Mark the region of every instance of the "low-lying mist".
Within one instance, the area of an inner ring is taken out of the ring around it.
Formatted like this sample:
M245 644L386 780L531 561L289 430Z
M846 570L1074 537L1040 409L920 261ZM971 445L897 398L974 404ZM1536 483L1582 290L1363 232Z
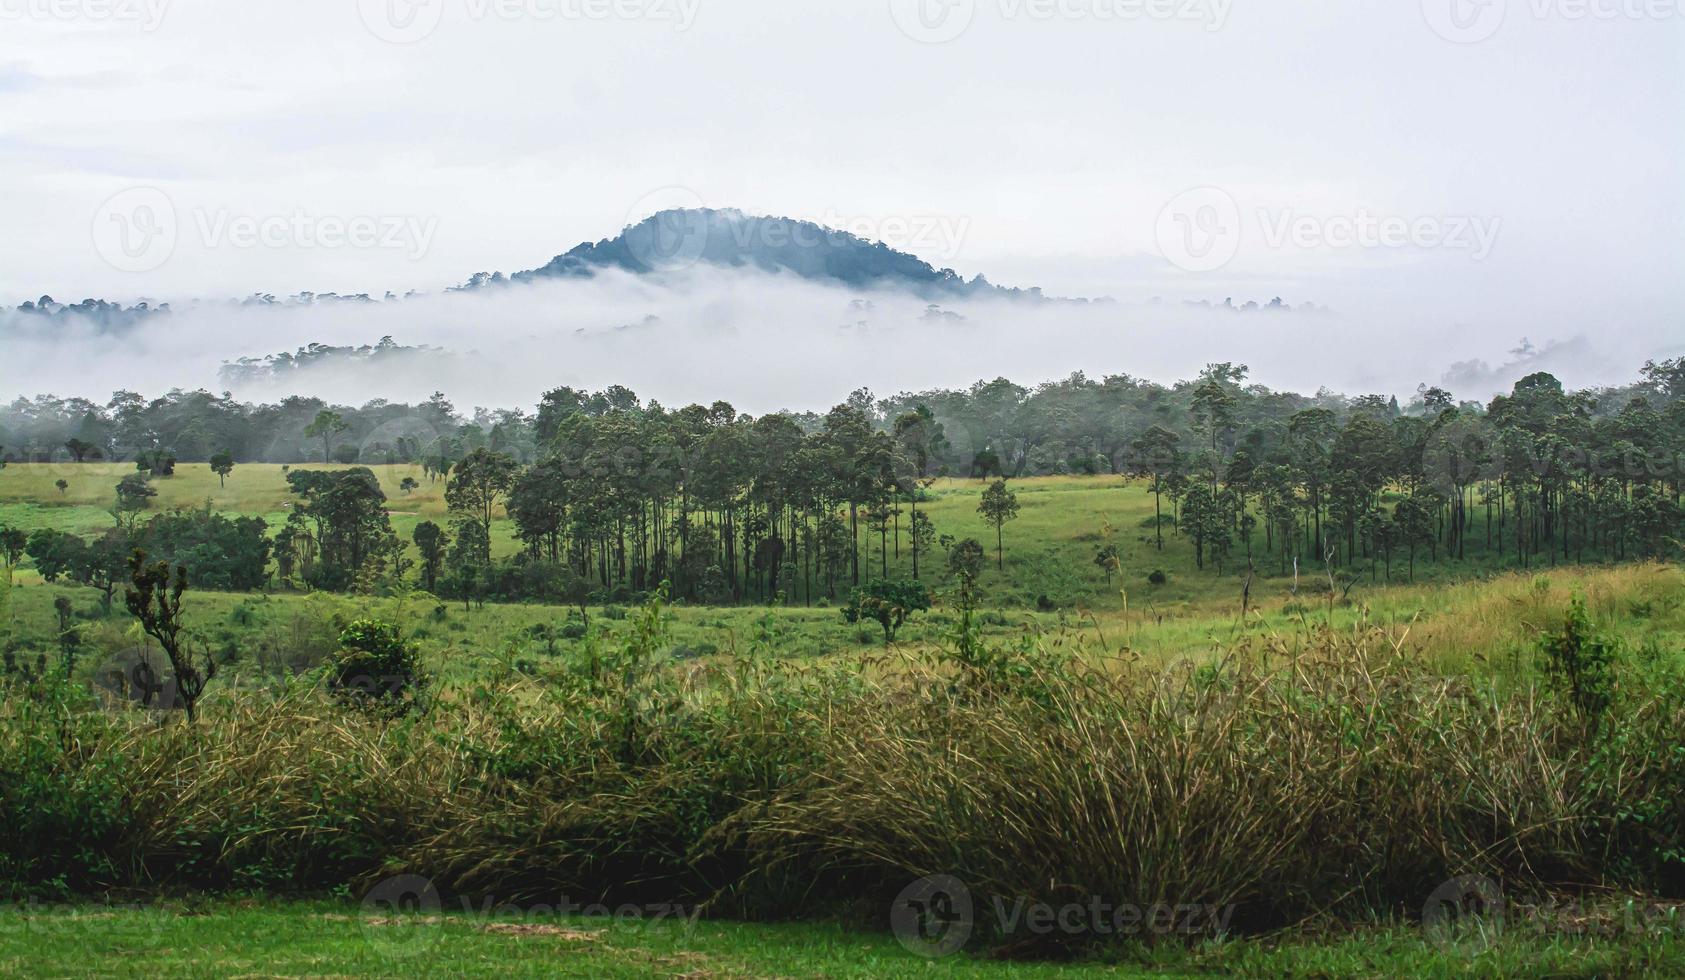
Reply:
M128 329L103 331L87 321L0 313L0 396L46 393L102 399L119 388L155 395L171 388L229 390L240 399L266 401L301 393L353 405L376 399L415 401L442 390L460 405L531 408L543 391L563 384L592 390L619 383L668 405L728 399L741 411L824 410L861 386L879 394L958 387L1002 375L1026 386L1082 371L1093 377L1120 373L1167 383L1192 377L1208 362L1231 361L1251 366L1251 380L1277 389L1410 396L1421 382L1445 386L1460 398L1484 400L1533 370L1551 370L1573 389L1632 381L1646 358L1670 355L1657 337L1627 333L1590 339L1570 328L1482 348L1467 325L1316 310L1241 310L1176 303L1038 303L995 298L956 298L936 305L911 293L837 288L787 276L703 269L658 280L605 271L594 278L508 285L376 303L346 302L259 306L210 303L182 306ZM309 344L370 345L382 337L443 351L381 361L378 371L341 362L286 372L271 381L224 381L218 370L232 360L287 352Z

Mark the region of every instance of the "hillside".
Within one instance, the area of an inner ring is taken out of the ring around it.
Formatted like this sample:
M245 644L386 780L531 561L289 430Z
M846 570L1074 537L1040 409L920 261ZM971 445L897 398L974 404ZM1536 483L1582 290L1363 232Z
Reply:
M938 269L915 255L811 222L782 217L751 216L734 209L675 209L659 212L631 226L614 238L582 243L539 268L513 274L513 281L592 276L606 268L641 274L679 271L699 264L793 275L805 279L853 287L904 288L930 295L993 295L1042 300L1040 288L1023 289L996 287L980 275L968 281L951 269Z

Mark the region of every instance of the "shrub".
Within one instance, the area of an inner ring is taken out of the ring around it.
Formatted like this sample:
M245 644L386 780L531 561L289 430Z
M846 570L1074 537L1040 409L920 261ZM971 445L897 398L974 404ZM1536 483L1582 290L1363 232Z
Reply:
M329 667L328 687L340 700L361 708L372 708L391 713L401 713L411 708L427 686L427 679L415 646L404 640L396 626L373 620L359 620L346 627L339 636L340 650Z
M1546 633L1538 642L1544 672L1557 692L1566 697L1582 723L1594 731L1599 727L1614 695L1614 664L1620 648L1619 639L1599 630L1587 614L1584 596L1574 595L1559 630ZM1535 590L1542 593L1548 590L1548 580L1541 577L1534 583L1544 582L1545 588Z
M1164 571L1156 569L1148 574L1148 582L1152 585L1157 586L1161 586L1167 583L1168 577Z
M882 630L885 645L892 643L897 632L910 616L930 608L931 600L929 589L920 582L879 580L851 590L848 603L840 609L843 619L850 624L862 622L876 622Z

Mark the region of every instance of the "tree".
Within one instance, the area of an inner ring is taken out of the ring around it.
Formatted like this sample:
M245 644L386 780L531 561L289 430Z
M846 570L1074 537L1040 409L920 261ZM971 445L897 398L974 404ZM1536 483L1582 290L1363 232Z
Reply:
M436 592L438 575L442 568L446 556L448 544L448 536L439 525L431 521L423 521L416 526L413 532L413 539L421 559L420 567L424 588L429 592Z
M558 600L576 608L580 614L581 624L588 629L589 625L588 604L594 593L594 587L591 579L580 575L568 565L558 565L557 570L557 577L554 584L555 596Z
M272 544L268 534L268 524L262 518L247 516L231 518L214 512L208 507L195 510L182 510L156 516L146 524L139 534L153 558L185 566L198 587L221 591L245 591L261 588L266 580Z
M516 461L506 454L492 452L484 448L474 450L455 465L445 492L446 502L451 511L471 515L481 523L485 537L489 543L494 507L513 487L518 470Z
M136 469L139 474L155 477L166 478L173 477L175 467L178 461L174 454L161 449L154 449L138 453L136 457Z
M1419 496L1413 495L1400 501L1395 505L1391 518L1393 526L1392 540L1407 545L1409 553L1409 577L1413 582L1418 545L1434 542L1433 517L1434 507Z
M848 603L841 610L844 620L851 624L864 620L876 621L883 630L886 646L892 643L898 630L913 613L930 609L931 601L928 589L920 582L897 582L880 580L852 589Z
M1151 477L1151 491L1154 495L1155 509L1154 525L1157 550L1163 551L1161 496L1166 477L1179 472L1181 465L1178 436L1161 426L1154 426L1132 443L1128 472L1132 477Z
M186 568L177 565L172 576L168 563L160 562L148 565L145 551L136 548L129 560L132 584L125 594L127 609L138 619L143 630L160 643L171 664L176 690L190 724L196 720L196 706L210 680L217 675L217 661L208 655L198 659L187 649L182 635L182 598L188 586Z
M47 528L41 528L30 533L25 548L37 571L47 583L53 583L61 576L70 574L75 566L79 564L78 550L86 550L86 543L77 536Z
M98 458L100 454L97 446L78 438L70 438L64 445L76 463L82 463L90 457Z
M3 557L8 567L15 567L21 557L25 552L28 542L28 535L21 529L0 526L0 557Z
M948 560L949 570L965 584L973 583L980 574L986 559L986 554L981 543L974 539L968 538L957 542L949 549Z
M1220 437L1232 429L1236 404L1236 400L1229 387L1228 380L1232 370L1228 364L1209 366L1204 373L1207 379L1195 389L1190 407L1190 411L1198 428L1209 436L1211 487L1215 493L1221 462ZM1243 376L1246 369L1242 366L1239 370Z
M328 409L323 409L317 413L312 422L305 427L302 434L307 438L320 438L323 442L323 463L332 461L332 443L335 436L348 430L350 426L339 413Z
M1003 546L1003 529L1005 524L1015 519L1018 515L1020 507L1015 492L1009 490L1005 480L997 480L984 491L977 509L987 523L994 527L997 532L997 568L1004 569Z
M219 487L225 487L226 478L232 471L235 465L233 454L226 449L210 456L209 465L212 472L219 476Z
M61 497L64 496L68 489L68 481L62 478L60 478L55 481L55 486L61 494Z
M133 514L145 509L149 506L150 499L157 496L157 492L144 476L137 473L123 477L116 488L118 500L117 509L120 513Z
M1097 550L1094 560L1094 564L1103 570L1108 587L1114 574L1120 569L1120 555L1116 545L1106 544Z
M896 464L898 489L909 498L911 509L910 520L913 528L912 547L912 575L915 581L919 578L919 561L922 552L928 548L930 524L918 511L919 496L935 481L937 474L935 459L948 445L942 428L927 405L919 404L915 409L899 416L894 423L893 434L897 449ZM919 532L921 518L928 534L921 539Z
M376 476L368 467L356 467L342 471L290 470L286 478L292 492L304 498L288 518L297 535L304 535L313 547L315 561L306 561L302 570L304 579L316 588L344 589L365 571L365 563L377 562L390 566L401 553L401 543L393 533L386 508L387 500Z
M81 637L80 628L73 622L71 601L67 597L59 596L54 599L54 607L58 622L58 630L57 637L60 648L64 675L67 679L73 675L77 654L81 645Z
M419 482L412 477L406 476L400 482L399 488L401 493L406 496L411 494L415 490L419 488Z

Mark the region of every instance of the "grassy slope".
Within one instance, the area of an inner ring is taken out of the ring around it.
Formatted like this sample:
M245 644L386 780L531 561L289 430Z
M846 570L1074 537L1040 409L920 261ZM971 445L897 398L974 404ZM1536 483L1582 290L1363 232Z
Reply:
M1110 962L1051 964L1007 963L955 956L929 962L906 952L886 933L856 931L831 923L762 924L650 922L541 915L451 915L419 922L366 917L356 905L220 900L175 906L106 908L97 906L0 910L0 973L23 976L486 976L653 977L1042 977L1239 975L1254 976L1670 976L1685 968L1685 943L1677 929L1617 941L1515 930L1499 938L1471 933L1451 943L1433 943L1409 927L1375 928L1333 936L1281 936L1262 940L1119 950Z

